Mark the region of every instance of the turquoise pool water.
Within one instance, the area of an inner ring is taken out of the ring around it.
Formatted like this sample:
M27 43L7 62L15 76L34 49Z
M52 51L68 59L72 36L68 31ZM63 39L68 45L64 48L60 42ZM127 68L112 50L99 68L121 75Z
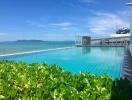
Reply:
M57 64L61 66L64 70L69 71L73 73L78 73L82 71L86 71L91 73L94 74L98 75L104 73L108 74L113 78L119 78L120 74L120 71L123 59L124 47L73 47L73 48L51 51L36 53L21 55L5 57L1 57L0 59L4 59L20 61L24 61L28 63L37 62L41 63L44 62L48 63L49 64Z

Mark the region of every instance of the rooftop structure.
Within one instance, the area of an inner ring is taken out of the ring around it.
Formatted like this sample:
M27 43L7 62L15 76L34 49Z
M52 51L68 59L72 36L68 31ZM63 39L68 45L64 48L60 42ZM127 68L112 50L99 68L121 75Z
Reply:
M130 41L130 34L112 34L112 35L108 37L104 37L92 38L88 36L76 36L75 44L78 45L129 45Z
M76 36L75 44L78 46L79 45L91 45L91 37L87 36Z
M115 38L118 37L130 37L130 33L128 34L113 34L109 36Z
M130 41L130 34L112 34L111 36L107 37L106 37L92 38L92 40L91 44L94 45L129 45Z

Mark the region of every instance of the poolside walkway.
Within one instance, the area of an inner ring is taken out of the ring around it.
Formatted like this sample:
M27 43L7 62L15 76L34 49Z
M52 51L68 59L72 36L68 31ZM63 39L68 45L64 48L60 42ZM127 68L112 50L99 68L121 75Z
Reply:
M128 46L125 50L124 59L122 68L121 72L121 76L122 78L126 78L130 80L132 80L132 57L128 48Z

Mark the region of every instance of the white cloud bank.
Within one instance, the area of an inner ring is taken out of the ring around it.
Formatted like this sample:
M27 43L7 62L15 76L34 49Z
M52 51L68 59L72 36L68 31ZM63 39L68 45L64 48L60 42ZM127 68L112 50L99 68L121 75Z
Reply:
M5 36L9 34L6 33L0 33L0 36Z
M8 33L0 33L0 41L4 41L8 36Z
M67 27L72 26L72 23L68 22L64 22L60 23L55 23L50 25L56 26Z
M93 13L96 15L94 16L88 20L88 25L89 29L92 33L100 36L101 35L110 35L111 33L113 34L117 28L125 27L129 27L129 21L126 20L127 18L122 17L121 14L107 13L102 12Z
M9 34L5 33L0 33L0 37L7 36Z
M60 23L53 23L50 25L57 27L58 27L62 30L68 30L72 28L73 26L74 25L70 22L62 22Z
M39 23L33 22L35 21L27 21L28 24L32 26L34 26L40 28L45 28L46 26L46 25Z
M91 3L95 0L79 0L79 2L86 3Z

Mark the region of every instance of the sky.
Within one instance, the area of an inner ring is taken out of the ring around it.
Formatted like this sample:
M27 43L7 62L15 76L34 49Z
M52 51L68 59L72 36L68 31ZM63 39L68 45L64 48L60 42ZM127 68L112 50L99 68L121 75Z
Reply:
M131 7L126 6L125 4L131 1L129 0L1 0L0 3L0 41L5 41L24 40L22 39L30 40L32 39L50 41L61 41L74 40L76 35L87 35L93 37L109 36L112 34L114 34L117 29L123 27L128 27L129 29L130 19L130 15Z

